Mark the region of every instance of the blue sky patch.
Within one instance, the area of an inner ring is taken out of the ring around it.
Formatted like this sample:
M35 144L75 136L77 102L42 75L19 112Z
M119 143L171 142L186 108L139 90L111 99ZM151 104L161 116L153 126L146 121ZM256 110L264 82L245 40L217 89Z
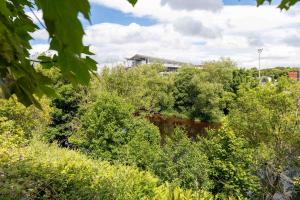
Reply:
M126 14L120 11L110 8L95 4L92 4L91 9L91 18L92 24L107 23L113 23L123 25L130 25L128 24L134 23L138 24L142 26L149 26L153 25L157 23L157 21L153 19L144 17L136 17L129 14Z

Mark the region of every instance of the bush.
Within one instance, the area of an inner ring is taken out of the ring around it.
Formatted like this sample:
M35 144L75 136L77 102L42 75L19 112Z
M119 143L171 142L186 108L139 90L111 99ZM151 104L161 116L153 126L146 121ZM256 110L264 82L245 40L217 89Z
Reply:
M161 76L160 72L162 72L164 68L162 64L152 64L150 65L142 65L129 69L121 66L112 68L113 69L104 68L101 74L101 89L105 91L111 92L115 92L119 96L123 98L128 102L133 105L137 111L140 110L153 112L159 112L159 111L172 109L174 103L174 99L172 95L173 87L173 83L169 76Z
M60 149L55 146L49 146L39 142L35 142L29 146L22 149L14 149L14 151L10 151L10 156L9 160L0 159L0 199L135 199L150 198L156 195L154 191L157 185L158 179L152 176L147 172L141 172L135 168L118 165L112 166L106 162L94 161L79 153L65 149Z
M11 123L16 123L18 127L22 129L24 135L28 139L32 137L33 133L40 132L45 129L50 120L49 112L50 108L48 107L49 103L47 99L41 99L40 102L42 105L44 110L42 111L34 107L35 106L26 107L17 101L16 98L12 97L11 98L7 100L3 99L0 99L0 117L4 118L7 120L11 121Z
M234 135L234 133L226 127L219 130L209 131L209 134L207 138L200 138L197 144L201 150L205 153L208 158L210 165L209 177L213 182L213 187L209 190L220 199L226 199L230 196L241 197L247 197L249 193L254 196L258 194L260 187L258 177L255 176L255 167L254 150L248 147L247 141Z
M121 162L125 164L137 164L137 166L143 169L148 168L155 160L159 153L158 152L160 148L160 136L158 128L145 120L134 117L133 112L133 108L121 98L113 94L102 94L96 101L96 102L89 107L88 110L82 119L83 127L80 134L77 135L77 138L70 138L74 141L81 142L81 146L86 150L95 158L98 158L102 160Z
M213 199L210 193L203 191L194 192L190 190L184 190L178 187L167 184L159 185L159 180L153 176L148 172L142 172L135 168L121 165L111 165L107 162L102 162L93 160L80 153L66 149L61 149L54 145L48 145L34 140L29 146L22 148L15 148L9 152L9 159L4 160L0 151L0 199L58 199L95 199L108 200L119 199L123 200L142 199L169 200L182 199L194 199L196 200Z
M0 99L0 153L3 160L9 158L8 152L9 154L10 149L26 145L33 136L34 134L39 133L45 128L49 121L49 117L48 113L49 107L46 99L41 99L41 102L44 108L43 112L32 106L26 107L20 103L12 96L9 100Z
M207 189L210 183L208 179L208 174L209 166L207 158L200 150L196 148L195 144L188 138L186 133L179 129L176 129L173 136L166 139L166 142L162 148L162 152L159 161L155 164L154 168L155 174L159 176L162 180L172 182L178 183L181 187L186 188L198 189L203 188Z
M212 200L215 198L209 192L200 190L195 191L191 190L184 190L179 187L175 185L175 186L171 184L164 184L156 189L155 196L153 199L158 200L181 200L185 199L190 200Z
M0 117L0 161L5 162L10 159L10 157L9 153L12 149L23 145L27 143L28 141L25 136L23 129L16 123L12 120L8 120L8 119L4 117ZM1 176L1 167L0 169L0 178ZM1 188L1 183L0 186Z

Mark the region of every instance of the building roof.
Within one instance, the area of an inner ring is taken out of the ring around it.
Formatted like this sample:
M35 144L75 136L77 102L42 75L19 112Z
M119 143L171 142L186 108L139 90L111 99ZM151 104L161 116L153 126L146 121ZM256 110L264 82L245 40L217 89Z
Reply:
M140 61L147 60L151 62L165 63L169 64L180 65L188 65L189 63L182 62L166 59L154 57L138 54L137 54L132 57L127 59L128 60L136 60Z

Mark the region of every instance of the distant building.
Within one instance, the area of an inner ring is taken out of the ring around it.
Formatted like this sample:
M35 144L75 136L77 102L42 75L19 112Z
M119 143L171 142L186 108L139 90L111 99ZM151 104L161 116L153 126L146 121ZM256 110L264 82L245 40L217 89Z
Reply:
M155 57L148 56L137 54L130 58L127 58L127 67L129 68L144 64L150 64L159 63L163 64L166 68L167 73L168 72L177 71L178 69L179 68L185 65L192 65L189 63L181 62L172 60L159 58Z
M300 72L298 71L290 71L292 72L288 72L288 77L293 80L300 80Z

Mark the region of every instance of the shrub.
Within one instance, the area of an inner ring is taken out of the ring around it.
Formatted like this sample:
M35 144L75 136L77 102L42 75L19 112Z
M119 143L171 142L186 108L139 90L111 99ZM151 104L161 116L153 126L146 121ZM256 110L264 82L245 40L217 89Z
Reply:
M107 162L93 160L78 152L66 149L59 148L55 145L50 145L34 140L29 146L21 148L13 148L9 153L8 159L4 160L0 156L0 199L25 199L82 199L87 200L92 199L111 200L115 199L126 200L139 199L170 200L179 200L183 199L200 200L213 199L212 195L205 191L200 191L184 190L177 186L168 184L159 185L159 179L150 174L149 172L141 171L133 167L118 165L111 165Z
M181 188L175 185L175 186L171 184L165 184L156 188L155 197L152 199L159 200L181 200L185 199L190 200L213 200L214 198L212 194L206 191L199 190L195 191L191 190L184 190Z
M23 129L14 121L12 120L8 120L8 119L4 117L0 117L0 162L5 162L10 159L10 154L11 149L18 147L27 143L28 141L25 136ZM0 168L0 178L1 176L1 166ZM0 186L1 188L1 183Z
M9 123L13 123L17 124L18 128L22 129L24 135L27 139L31 138L33 133L37 132L41 132L46 126L49 122L50 118L49 113L50 108L48 107L49 103L47 99L41 99L40 102L45 110L42 111L34 107L35 106L26 107L17 101L16 98L12 97L11 98L7 100L3 99L0 99L0 117L4 118L7 120L12 121Z
M10 151L10 156L8 160L4 160L0 159L0 199L135 199L150 198L155 195L155 189L157 185L158 179L154 177L148 172L141 172L135 168L118 165L113 166L106 162L94 161L79 153L65 149L60 149L53 145L49 146L39 142L34 142L30 146L20 149L14 149L14 151Z
M162 148L162 152L159 161L155 164L154 168L155 174L159 176L162 180L172 182L177 182L181 187L186 188L198 189L203 188L208 188L209 186L208 174L209 166L207 158L195 145L192 141L188 138L186 133L179 129L175 129L174 135L166 139L166 142Z
M139 167L144 169L149 167L155 160L158 154L160 142L160 136L158 128L145 120L134 117L133 112L133 108L122 99L114 94L102 94L96 101L96 102L89 107L82 119L83 126L81 131L73 141L81 141L81 145L86 150L95 158L98 158L102 160L121 162L127 164L137 164Z
M255 176L255 167L254 150L248 147L247 141L234 135L234 133L226 127L219 130L209 131L209 134L207 138L200 138L197 144L201 150L205 153L208 158L210 165L209 177L213 182L213 187L209 190L220 199L226 199L230 196L241 197L247 197L248 194L257 195L259 191L259 182L258 177Z

